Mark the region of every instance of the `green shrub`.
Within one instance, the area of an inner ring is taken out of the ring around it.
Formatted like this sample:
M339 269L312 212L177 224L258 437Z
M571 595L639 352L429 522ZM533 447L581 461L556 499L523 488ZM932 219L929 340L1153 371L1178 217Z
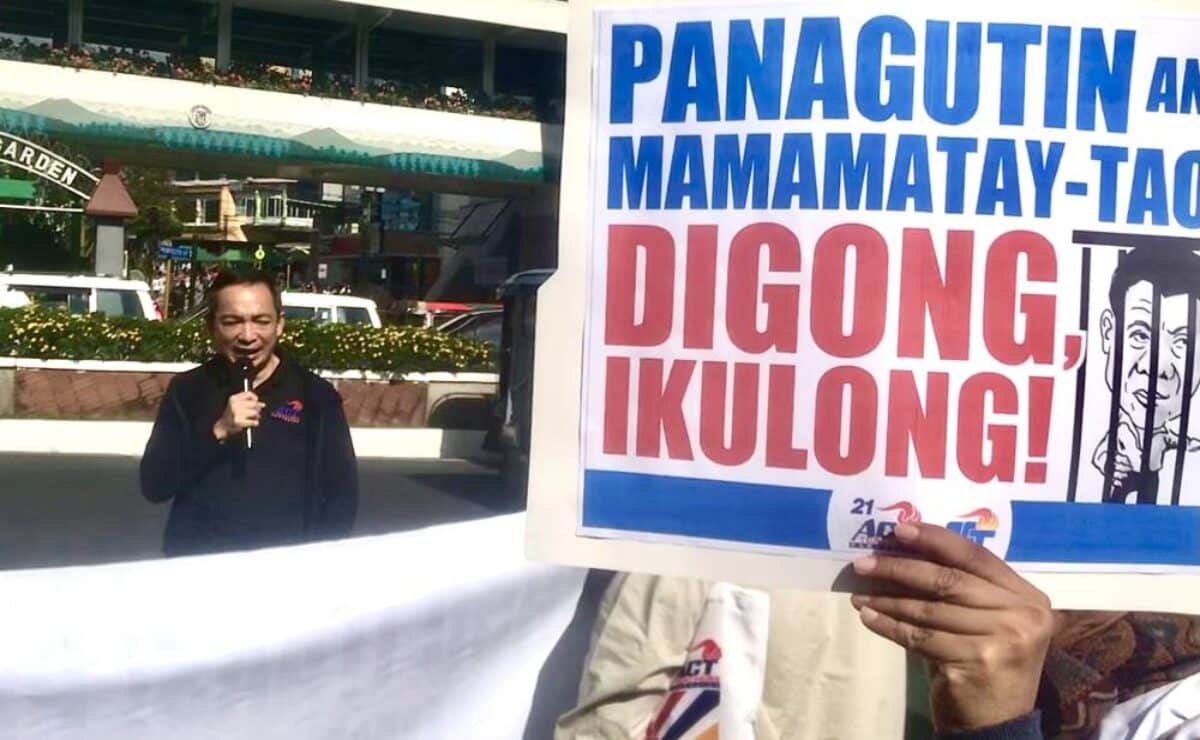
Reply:
M203 322L153 321L129 318L110 318L100 314L82 315L31 307L19 309L0 309L0 356L40 359L85 360L118 360L148 362L201 362L210 354L209 343ZM445 371L494 371L495 359L488 344L420 328L391 326L378 329L368 326L290 321L280 345L307 368L323 370L358 370L399 373Z

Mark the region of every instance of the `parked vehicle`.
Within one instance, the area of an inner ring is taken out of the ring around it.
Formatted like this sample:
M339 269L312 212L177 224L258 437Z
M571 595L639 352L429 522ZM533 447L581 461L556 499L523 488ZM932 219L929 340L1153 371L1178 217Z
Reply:
M21 308L30 304L31 302L27 295L23 291L17 290L0 291L0 308Z
M367 325L377 328L383 327L375 301L370 299L338 294L289 292L282 292L283 316L288 319L299 319L313 321L320 324L327 323L338 323Z
M409 316L426 328L441 328L446 324L456 320L479 308L477 304L449 301L416 301L409 305Z
M311 321L318 324L337 323L364 325L381 328L382 324L375 300L339 294L311 293L285 291L281 295L284 319ZM208 308L202 305L184 318L184 322L203 318Z
M32 303L45 307L62 309L76 314L101 313L116 317L133 317L155 320L162 318L151 296L149 285L143 281L84 275L2 272L0 276L0 293L22 293Z
M503 307L499 306L474 310L455 317L437 327L437 331L456 336L487 342L498 352L501 347L504 317Z

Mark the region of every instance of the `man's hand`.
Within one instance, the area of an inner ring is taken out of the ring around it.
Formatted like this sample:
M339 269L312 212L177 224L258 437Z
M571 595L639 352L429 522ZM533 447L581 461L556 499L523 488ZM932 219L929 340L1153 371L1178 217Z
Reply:
M1172 421L1174 422L1156 430L1155 443L1161 442L1165 449L1163 453L1164 458L1167 451L1174 451L1180 448L1181 444L1178 429L1179 421L1178 417ZM1195 452L1200 451L1200 439L1188 437L1186 442L1187 448L1187 452Z
M219 441L223 441L250 428L259 426L261 411L265 406L253 392L242 392L229 397L225 411L214 425L212 431L215 438Z
M880 583L894 596L854 596L852 600L866 628L926 658L931 663L931 698L935 727L939 733L981 729L1022 717L1034 709L1042 668L1054 626L1050 600L989 551L945 529L927 524L898 524L894 538L908 552L922 559L881 555L863 557L853 563L857 573Z
M1120 487L1130 475L1135 472L1132 462L1128 456L1122 452L1119 446L1118 451L1114 453L1112 476L1115 486ZM1092 457L1092 463L1094 468L1103 475L1106 470L1108 438L1106 434L1100 441Z

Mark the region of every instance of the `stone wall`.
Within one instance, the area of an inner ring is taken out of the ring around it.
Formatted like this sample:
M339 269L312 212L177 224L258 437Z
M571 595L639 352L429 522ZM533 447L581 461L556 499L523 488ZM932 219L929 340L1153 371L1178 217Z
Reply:
M156 371L74 370L18 367L0 369L0 417L89 420L153 420L168 383L175 373ZM330 378L342 397L348 420L353 427L415 428L433 425L445 428L486 428L486 414L496 390L495 383L467 382L415 382L400 380L366 380ZM445 413L447 402L459 404L458 413Z
M108 420L152 420L172 375L167 373L120 372L81 372L61 370L17 369L9 372L15 373L11 416L19 418Z

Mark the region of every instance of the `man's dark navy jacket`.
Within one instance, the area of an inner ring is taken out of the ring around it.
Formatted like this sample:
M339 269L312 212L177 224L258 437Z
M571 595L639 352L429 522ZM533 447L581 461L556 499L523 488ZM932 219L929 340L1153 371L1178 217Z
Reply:
M184 555L280 545L347 536L353 527L358 500L356 459L340 397L332 385L283 356L277 369L254 391L265 405L259 426L253 430L253 448L247 451L245 435L236 435L223 442L216 441L211 429L224 412L229 396L241 390L235 373L226 361L217 357L173 379L167 389L141 463L141 493L152 502L172 501L164 539L165 555Z

